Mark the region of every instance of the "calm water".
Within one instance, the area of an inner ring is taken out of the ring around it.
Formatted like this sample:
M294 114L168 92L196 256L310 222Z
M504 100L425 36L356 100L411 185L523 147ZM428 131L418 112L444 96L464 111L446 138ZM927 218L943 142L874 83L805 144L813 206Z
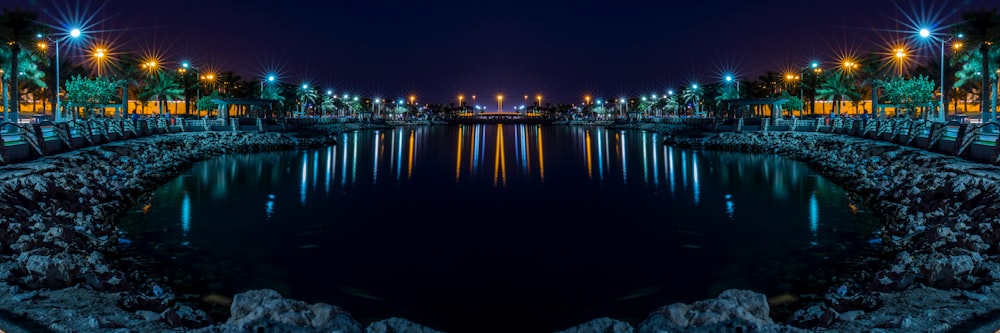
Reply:
M392 316L404 317L433 328L455 332L552 332L605 315L637 324L660 305L713 297L727 288L748 288L772 295L803 290L802 281L813 281L832 267L831 263L851 256L866 243L879 219L852 203L843 189L815 174L801 163L769 155L679 149L662 145L662 135L587 127L516 125L422 126L349 133L338 138L339 146L297 151L229 155L196 164L192 170L163 186L124 219L125 231L142 254L169 257L166 269L188 275L201 289L230 295L247 289L272 288L291 298L340 305L363 323Z

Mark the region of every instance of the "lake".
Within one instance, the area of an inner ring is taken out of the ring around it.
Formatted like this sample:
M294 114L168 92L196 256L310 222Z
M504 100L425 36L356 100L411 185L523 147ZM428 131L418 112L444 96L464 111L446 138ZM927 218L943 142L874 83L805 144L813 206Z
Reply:
M837 185L809 170L805 164L774 155L683 149L663 145L664 136L648 132L577 126L492 124L488 125L436 125L360 131L339 135L337 146L289 151L226 155L198 163L188 172L167 183L130 211L121 223L131 253L157 260L163 274L171 274L186 292L232 294L250 289L271 288L290 298L339 305L363 324L395 315L432 328L452 332L550 332L565 329L598 317L611 317L637 325L659 306L713 297L729 288L750 289L770 295L806 292L831 275L843 273L844 262L861 254L878 229L880 220Z

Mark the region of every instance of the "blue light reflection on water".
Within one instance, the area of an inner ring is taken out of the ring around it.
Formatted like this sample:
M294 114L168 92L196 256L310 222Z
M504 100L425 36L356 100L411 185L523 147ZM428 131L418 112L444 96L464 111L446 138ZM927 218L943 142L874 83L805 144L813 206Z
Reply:
M357 316L398 315L463 331L447 318L469 318L508 305L565 319L545 329L552 331L599 316L638 318L664 304L710 297L731 286L762 291L798 278L811 265L809 259L798 259L809 246L837 244L863 231L858 225L875 218L850 209L843 190L809 171L803 164L775 156L661 147L660 137L640 132L618 132L599 128L491 125L400 128L340 135L338 146L301 151L227 155L196 164L189 173L159 188L147 213L137 210L124 219L129 233L147 235L148 243L186 243L207 252L201 260L223 261L233 276L217 277L229 292L255 288L274 288L294 298L340 305ZM341 287L358 288L391 302L387 304L343 292ZM615 301L648 286L658 286L657 293L624 301ZM492 300L474 313L467 304ZM505 160L514 161L520 166L507 169ZM629 170L644 177L628 179ZM325 187L314 185L322 175ZM380 174L396 176L378 180Z

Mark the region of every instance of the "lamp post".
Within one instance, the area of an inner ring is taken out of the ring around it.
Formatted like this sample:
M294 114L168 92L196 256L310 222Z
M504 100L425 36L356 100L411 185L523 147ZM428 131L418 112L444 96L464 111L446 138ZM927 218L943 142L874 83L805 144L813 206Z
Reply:
M735 82L736 88L736 97L738 100L739 96L739 81L731 76L732 75L727 75L724 79L728 82Z
M904 63L904 59L906 56L906 50L902 48L898 48L894 50L894 55L898 64L897 69L898 67L898 70L897 75L901 77L902 77L902 72Z
M502 109L503 95L497 95L498 107L498 113L502 112Z
M692 94L694 98L694 110L695 114L699 114L699 104L697 92L698 86L697 84L692 84Z
M275 81L275 79L276 79L274 75L269 75L265 80L261 80L260 85L260 99L263 99L263 87L265 82L268 82L270 85L270 83Z
M940 54L940 94L939 117L940 121L945 121L946 115L946 104L944 103L945 93L945 64L944 60L945 54L945 44L956 37L950 37L946 39L937 38L941 41L940 46L941 47ZM919 31L919 35L924 38L934 38L928 29L924 28ZM962 38L963 34L958 34L956 38Z
M305 115L306 107L306 100L309 86L308 84L304 84L301 86L302 90L302 98L300 112L300 116L304 116Z
M54 95L56 100L55 104L55 108L53 112L53 117L55 122L61 121L62 115L60 111L61 110L60 87L60 52L59 48L60 42L68 38L78 38L81 34L81 30L75 28L70 31L68 35L60 38L54 39L48 37L44 37L55 44L55 61L56 65L55 70L55 82ZM43 36L39 35L37 36L41 38Z

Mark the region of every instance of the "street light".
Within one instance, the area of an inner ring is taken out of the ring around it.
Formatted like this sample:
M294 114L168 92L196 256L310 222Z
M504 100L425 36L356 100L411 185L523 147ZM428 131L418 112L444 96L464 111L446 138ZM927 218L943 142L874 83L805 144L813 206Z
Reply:
M498 105L498 112L502 112L502 107L503 95L497 95Z
M902 72L904 63L904 58L907 56L906 51L904 48L896 48L894 51L894 55L898 64L898 76L902 76Z
M692 94L694 98L694 105L695 113L698 114L700 110L699 109L699 105L697 92L698 86L697 84L692 84Z
M270 83L275 81L275 79L276 79L274 75L270 75L265 79L267 80L262 80L260 83L260 99L263 99L263 86L265 82L268 82L270 85Z
M728 82L734 82L735 80L736 88L736 94L737 100L739 97L739 81L735 79L730 75L728 75L724 78Z
M945 121L946 114L944 101L945 95L945 71L944 67L945 65L944 58L945 54L944 47L947 42L951 41L956 37L960 39L964 37L961 33L956 36L946 39L936 38L941 41L941 45L940 80L940 95L939 118L941 121ZM928 29L924 28L919 31L919 35L923 38L934 38ZM961 47L961 44L956 47Z
M78 38L81 34L81 30L75 28L70 31L68 36L64 36L60 38L54 39L47 37L43 37L55 44L55 61L56 65L55 70L55 83L54 95L56 100L55 107L53 114L54 121L59 122L61 120L60 84L60 61L59 59L60 55L59 46L60 42L69 38ZM42 38L43 36L39 34L38 37Z

